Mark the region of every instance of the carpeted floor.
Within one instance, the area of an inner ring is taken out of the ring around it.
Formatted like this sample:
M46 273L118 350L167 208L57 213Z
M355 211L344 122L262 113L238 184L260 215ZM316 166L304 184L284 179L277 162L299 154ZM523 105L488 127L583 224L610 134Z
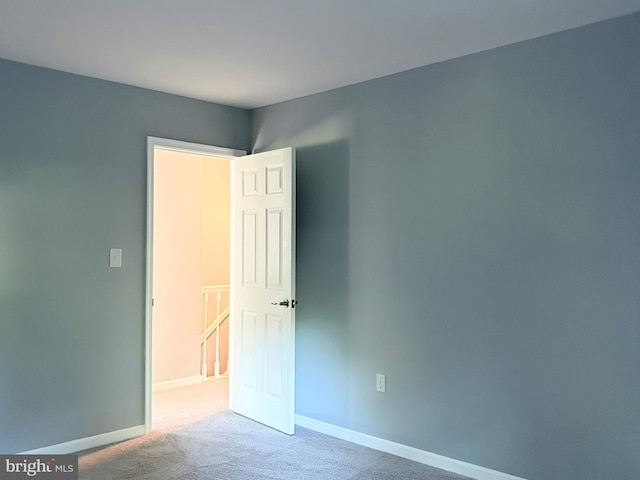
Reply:
M229 382L227 376L186 387L171 389L153 393L152 423L154 431L171 432L188 426L229 408Z
M294 436L288 436L238 415L228 410L228 381L220 379L189 387L175 389L154 394L154 427L151 434L128 441L79 453L79 478L85 480L279 480L300 479L327 480L412 480L464 480L464 477L360 446L299 427Z

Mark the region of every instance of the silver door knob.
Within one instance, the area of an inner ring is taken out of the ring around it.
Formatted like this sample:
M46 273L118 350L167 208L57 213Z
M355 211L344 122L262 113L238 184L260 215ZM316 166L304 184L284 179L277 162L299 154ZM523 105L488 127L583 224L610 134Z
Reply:
M270 304L280 306L289 307L289 302L290 304L289 299L278 302L273 302Z

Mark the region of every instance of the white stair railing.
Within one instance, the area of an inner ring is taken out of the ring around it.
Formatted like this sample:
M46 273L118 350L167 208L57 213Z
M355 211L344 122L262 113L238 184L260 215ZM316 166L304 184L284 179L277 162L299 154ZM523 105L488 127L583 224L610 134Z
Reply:
M221 310L222 294L230 291L230 285L213 285L202 287L204 305L203 326L201 338L202 350L202 356L203 360L201 373L203 381L207 379L208 375L207 354L207 341L211 334L215 331L216 335L215 340L215 350L214 377L220 377L220 362L219 358L220 338L220 325L229 315L229 308L228 304L224 309ZM208 326L209 295L214 293L216 294L216 313L215 320Z

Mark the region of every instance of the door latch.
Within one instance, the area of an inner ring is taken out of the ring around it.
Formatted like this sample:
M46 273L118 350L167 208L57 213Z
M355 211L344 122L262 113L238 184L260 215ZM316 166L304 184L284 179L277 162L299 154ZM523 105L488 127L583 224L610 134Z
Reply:
M272 305L288 307L289 307L290 304L293 310L299 302L296 300L291 300L291 302L287 299L279 302L273 302L271 303Z
M289 299L278 302L273 302L270 304L274 305L279 306L289 307L289 302L290 304Z

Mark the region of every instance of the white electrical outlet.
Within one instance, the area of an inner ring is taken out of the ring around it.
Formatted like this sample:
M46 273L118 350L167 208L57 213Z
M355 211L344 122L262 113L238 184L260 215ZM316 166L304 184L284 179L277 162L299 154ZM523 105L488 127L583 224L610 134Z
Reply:
M376 377L376 388L378 392L382 392L382 393L386 392L386 376L383 374L377 374Z

